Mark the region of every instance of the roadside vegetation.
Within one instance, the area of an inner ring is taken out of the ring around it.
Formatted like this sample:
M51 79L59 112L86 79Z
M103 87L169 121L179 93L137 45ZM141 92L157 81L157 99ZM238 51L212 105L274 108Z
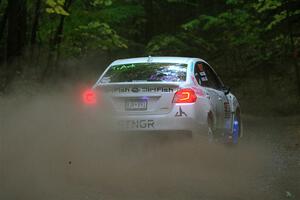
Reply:
M200 57L211 63L227 85L231 87L244 105L243 108L248 112L258 112L263 113L271 110L281 114L288 114L300 112L300 82L299 51L300 45L300 2L296 0L217 0L210 1L204 0L12 0L0 0L0 90L2 95L10 93L16 81L24 88L27 82L33 83L38 86L55 85L59 82L87 80L95 80L108 63L117 58L160 55Z

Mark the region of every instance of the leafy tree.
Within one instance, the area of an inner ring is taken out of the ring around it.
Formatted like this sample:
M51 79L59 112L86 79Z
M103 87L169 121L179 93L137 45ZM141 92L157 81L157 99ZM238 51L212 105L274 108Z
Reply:
M296 84L282 87L293 93L297 85L300 98L299 46L300 17L300 2L296 0L177 0L87 0L80 1L70 0L16 0L12 1L0 0L0 62L2 89L8 86L15 76L25 71L36 70L36 76L45 80L52 75L57 75L64 67L60 62L71 57L76 58L86 56L92 52L101 52L113 58L120 54L128 57L144 55L172 55L201 57L207 59L231 84L242 85L241 82L261 81L265 87L265 94L271 95L273 90L278 82L291 81L289 77L293 77ZM24 53L29 47L30 53ZM28 60L27 55L31 55Z
M65 2L66 4L65 0L48 0L46 1L47 9L46 7L46 12L51 14L55 14L68 16L70 14L65 10L64 6L65 8Z
M76 28L70 36L66 42L68 43L67 46L71 47L70 51L74 55L84 55L90 51L97 50L107 50L115 48L128 48L125 42L109 25L105 23L101 23L98 21L88 23L87 25L81 25Z

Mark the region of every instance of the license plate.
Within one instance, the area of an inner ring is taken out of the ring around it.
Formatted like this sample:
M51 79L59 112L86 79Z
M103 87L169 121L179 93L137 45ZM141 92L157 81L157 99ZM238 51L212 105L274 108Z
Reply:
M136 111L147 110L147 100L145 99L129 99L131 100L126 100L125 103L125 110L132 111Z

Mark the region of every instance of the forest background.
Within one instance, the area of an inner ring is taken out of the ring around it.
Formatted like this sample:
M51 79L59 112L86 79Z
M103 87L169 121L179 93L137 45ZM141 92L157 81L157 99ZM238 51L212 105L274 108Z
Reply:
M245 111L251 113L276 113L282 115L297 114L300 110L300 69L299 64L300 30L300 1L294 0L145 0L0 0L0 95L5 96L20 90L28 95L34 95L40 91L46 91L50 87L61 88L67 82L75 87L78 83L86 83L92 85L109 63L116 59L130 57L149 56L183 56L203 58L213 66L223 80L239 98Z

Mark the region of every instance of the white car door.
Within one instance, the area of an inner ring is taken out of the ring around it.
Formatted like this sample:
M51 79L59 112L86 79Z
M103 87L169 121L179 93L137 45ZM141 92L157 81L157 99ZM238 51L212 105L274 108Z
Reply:
M209 97L212 103L213 111L215 114L216 120L216 124L218 128L224 128L225 123L224 116L225 116L224 109L224 103L227 102L227 98L224 92L219 89L222 87L222 83L219 80L217 76L214 72L210 67L210 66L205 63L197 62L195 68L199 82L201 86L206 87L207 92L209 93Z

